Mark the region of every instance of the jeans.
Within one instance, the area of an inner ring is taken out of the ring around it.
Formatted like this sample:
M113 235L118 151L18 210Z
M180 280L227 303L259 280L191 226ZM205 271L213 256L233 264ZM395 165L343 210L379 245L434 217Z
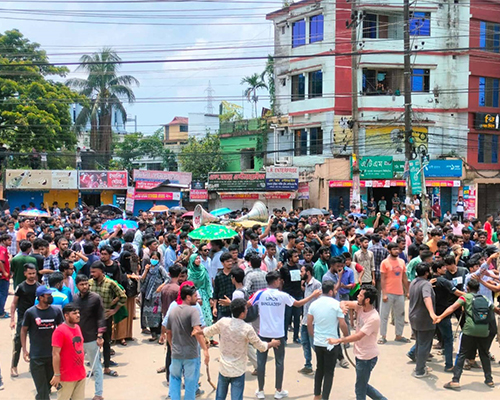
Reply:
M375 357L369 360L361 360L356 357L356 379L355 388L356 400L365 400L367 396L375 400L387 400L378 390L373 387L368 383L370 378L371 373L377 363L378 357Z
M278 347L273 349L275 358L275 389L281 391L282 389L283 378L284 372L285 343L285 337L279 339L281 344ZM259 391L263 391L264 387L265 379L265 374L267 358L269 349L264 352L257 352L257 371L258 383ZM269 342L273 339L269 338L260 337L261 341Z
M47 358L31 359L30 362L30 369L31 373L35 386L37 392L35 398L37 400L50 400L50 388L51 390L50 380L52 379L54 372L53 373L52 357Z
M17 368L19 363L21 352L22 347L21 345L20 334L22 326L23 316L18 315L18 319L16 327L15 335L13 341L13 348L11 366L13 368Z
M111 353L111 345L112 329L113 317L109 317L111 318L106 319L106 330L103 335L103 350L104 366L106 370L110 367Z
M165 365L166 379L168 383L170 379L170 367L172 359L171 356L171 347L167 340L167 349L166 354Z
M426 362L431 350L432 346L432 341L435 333L435 329L423 331L414 330L416 339L415 355L416 361L416 367L415 372L417 375L421 375L425 373Z
M238 377L225 377L219 373L216 395L216 400L225 400L227 396L229 385L231 385L231 400L243 400L243 395L245 383L245 374Z
M442 337L444 354L445 358L445 368L453 368L453 332L451 322L451 316L444 319L437 325Z
M405 314L404 307L405 303L404 299L404 295L399 295L387 294L388 300L385 302L381 301L381 316L380 333L382 337L386 337L387 333L387 329L388 321L391 309L393 309L395 321L396 329L396 336L402 336L404 327L404 320Z
M332 350L327 350L327 347L315 346L315 349L317 361L317 367L314 382L314 396L322 396L322 399L329 399L330 394L333 383L334 372L335 366L341 352L340 345L336 345Z
M350 320L349 311L345 316L345 320L347 325L348 333L349 335L350 333ZM345 293L347 294L341 294L339 295L340 301L349 301L350 299L349 297L349 293Z
M302 307L293 307L286 306L285 315L285 339L287 336L288 328L291 324L293 319L293 340L298 342L299 338L299 332L301 319Z
M469 355L477 349L479 353L479 356L481 361L485 379L485 382L492 382L491 367L491 363L488 355L491 342L490 337L475 337L466 335L462 333L459 352L457 358L454 370L453 382L459 382L462 373L465 360Z
M307 368L311 368L312 370L312 352L311 347L313 344L308 332L307 325L301 325L301 329L300 334L301 338L301 342L303 350L305 361L304 367Z
M96 341L84 343L84 348L86 359L90 364L91 369L93 365L92 371L95 381L95 396L103 396L103 371L101 361L100 353L100 349Z
M9 280L0 279L0 315L3 315L5 312L5 304L8 296L8 292L10 283Z
M195 400L198 381L200 373L198 358L193 359L172 359L170 367L170 379L169 394L172 400L181 400L181 386L182 378L184 375L185 391L184 400Z

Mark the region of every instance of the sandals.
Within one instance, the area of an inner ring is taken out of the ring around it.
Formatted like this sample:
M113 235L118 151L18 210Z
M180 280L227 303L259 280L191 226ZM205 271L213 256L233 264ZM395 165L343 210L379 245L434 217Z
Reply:
M461 388L459 383L453 382L449 382L445 384L442 386L446 389L454 390L456 391L460 391Z
M125 339L123 339L120 341L120 345L125 346L127 346L127 343Z
M488 381L490 382L485 382L485 383L488 387L493 388L495 387L495 385L493 381Z
M377 344L381 344L379 345L385 344L387 343L387 339L383 337L381 337L377 342Z
M398 338L395 339L396 342L409 343L411 342L408 338L402 337Z
M118 377L118 373L114 370L110 370L107 372L103 372L105 376L106 375L114 377Z

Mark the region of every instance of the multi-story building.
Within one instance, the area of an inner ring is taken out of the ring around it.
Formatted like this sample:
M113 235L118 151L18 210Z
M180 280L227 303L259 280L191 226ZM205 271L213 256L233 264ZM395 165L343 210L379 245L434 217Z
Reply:
M350 156L352 152L352 124L357 123L362 197L389 198L395 193L404 195L404 182L401 175L405 149L404 132L404 34L403 0L358 0L354 15L350 3L304 0L266 15L275 26L275 51L276 113L288 116L288 126L275 127L275 137L280 159L309 171L311 198L319 199L320 205L338 211L338 198L342 195L346 209L350 195ZM412 119L412 140L416 155L424 153L432 160L426 170L428 191L445 211L454 211L454 204L459 194L471 195L471 206L475 207L475 184L479 176L463 172L463 160L466 172L475 169L494 170L498 165L498 122L493 131L481 129L476 121L486 118L482 113L490 113L488 118L499 120L494 111L498 112L500 70L496 66L500 44L500 19L495 12L500 6L493 2L472 1L468 3L423 1L412 3L409 23L412 54L411 63ZM358 108L353 119L352 98L352 80L354 76ZM351 40L351 14L355 17L356 41ZM352 53L358 68L352 69ZM497 195L500 201L500 184Z

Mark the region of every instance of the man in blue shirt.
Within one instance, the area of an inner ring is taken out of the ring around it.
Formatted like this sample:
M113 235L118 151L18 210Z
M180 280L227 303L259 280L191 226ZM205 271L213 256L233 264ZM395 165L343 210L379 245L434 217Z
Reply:
M341 256L344 252L349 252L348 248L345 244L346 240L346 236L342 234L339 234L336 238L335 244L331 244L331 257Z
M53 273L49 277L49 286L52 293L53 302L51 305L61 310L65 305L69 303L69 300L67 295L62 292L66 289L69 290L69 289L63 286L63 274L58 271ZM39 300L38 301L38 297L35 302L35 305L37 305Z
M177 247L177 236L174 234L170 234L167 238L168 245L165 252L164 257L165 261L164 262L164 267L167 272L168 272L170 267L174 264L177 259L176 251Z

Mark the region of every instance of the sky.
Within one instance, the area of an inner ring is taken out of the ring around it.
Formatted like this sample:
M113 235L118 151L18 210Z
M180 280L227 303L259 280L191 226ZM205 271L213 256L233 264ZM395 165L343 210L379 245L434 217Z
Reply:
M0 31L18 29L29 40L40 44L47 53L51 62L77 62L82 54L90 54L104 47L112 47L124 60L193 60L205 58L230 58L250 56L266 56L273 53L273 23L265 19L266 13L281 8L281 0L65 0L20 0L13 2L0 0ZM137 101L132 105L126 105L129 118L137 117L138 131L149 134L178 116L187 117L189 112L206 113L209 81L213 92L213 111L217 114L220 101L225 100L244 106L244 117L251 118L251 105L243 96L244 86L240 84L242 77L261 72L265 69L265 60L247 60L225 61L165 62L128 64L122 65L119 74L131 74L140 81L140 86L134 89ZM269 106L267 91L259 91L259 108ZM76 77L85 78L85 72L76 70L76 66L69 66L71 72L68 78ZM127 125L128 132L134 131L132 122Z

